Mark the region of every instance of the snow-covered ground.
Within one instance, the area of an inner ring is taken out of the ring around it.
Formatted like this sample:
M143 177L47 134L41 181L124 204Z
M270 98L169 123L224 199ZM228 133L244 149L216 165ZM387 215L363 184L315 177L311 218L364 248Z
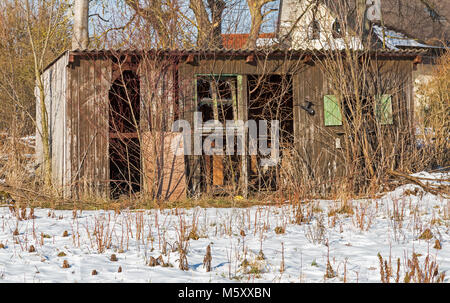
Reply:
M74 212L44 209L34 209L34 219L18 220L7 207L0 207L0 282L247 282L344 282L380 282L380 270L378 252L387 262L391 261L393 274L390 282L397 278L397 259L400 258L400 282L404 279L408 261L414 253L418 255L419 263L422 267L427 256L439 265L439 273L448 271L444 281L449 282L450 258L450 200L424 192L421 188L414 185L404 185L376 200L352 201L353 214L343 210L340 201L315 201L303 204L300 211L295 205L288 204L280 206L257 206L245 209L232 208L226 209L128 210L117 213L113 211L77 211L74 219ZM179 269L179 243L184 243L180 234L191 235L186 251L189 268L185 271ZM208 273L202 264L208 244L211 245L212 269ZM150 257L158 258L161 254L166 266L148 266ZM428 227L434 237L429 240L418 238ZM328 260L336 277L325 278ZM434 248L436 240L440 241L441 249ZM62 268L65 260L69 263L69 268ZM118 258L111 262L112 253ZM31 245L35 248L35 252L29 252ZM284 258L284 272L280 271ZM97 275L92 275L93 270L97 270Z

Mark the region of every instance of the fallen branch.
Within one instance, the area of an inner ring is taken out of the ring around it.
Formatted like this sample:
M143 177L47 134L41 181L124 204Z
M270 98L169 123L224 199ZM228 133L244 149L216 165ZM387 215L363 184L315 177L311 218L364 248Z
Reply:
M387 170L387 173L393 176L403 178L423 188L425 191L435 195L442 195L446 198L450 197L450 186L441 185L437 186L432 186L422 182L421 180L431 180L431 179L425 178L414 177L407 174L390 170ZM449 180L447 179L443 180L437 179L432 179L432 180L436 182L445 182Z

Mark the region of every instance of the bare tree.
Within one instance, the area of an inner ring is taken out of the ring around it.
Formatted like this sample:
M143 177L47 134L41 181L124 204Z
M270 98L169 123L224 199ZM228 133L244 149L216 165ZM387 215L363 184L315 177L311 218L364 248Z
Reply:
M88 23L89 13L89 0L74 0L74 19L73 30L72 45L72 49L87 49L89 45Z
M26 23L26 30L33 57L33 70L38 91L40 114L40 122L37 126L42 140L44 168L43 166L44 181L46 186L49 190L52 186L52 162L50 148L50 138L48 116L46 100L46 94L43 80L41 76L46 64L46 56L49 54L50 42L55 36L59 28L65 21L65 15L67 11L67 2L60 0L54 0L35 2L28 0L24 0ZM47 22L44 25L41 31L36 32L35 28L33 28L33 21L31 21L36 18L46 18Z
M195 16L192 18L181 9L181 5L179 0L164 1L160 0L147 0L143 1L133 0L125 0L126 4L140 17L154 30L156 38L153 42L164 48L173 48L182 45L186 45L188 41L182 41L186 36L187 29L184 22L196 31L196 45L202 47L220 47L222 43L221 35L222 19L223 12L227 5L224 0L189 0L189 7Z
M271 0L247 0L248 5L251 18L251 27L249 36L245 46L247 48L256 48L256 43L259 36L260 31L264 18L273 10L268 10L265 12L262 11L263 7L267 4L275 1Z
M222 16L226 3L222 0L208 0L207 5L211 13L211 18L209 18L206 8L203 0L190 0L190 7L194 13L197 23L198 34L197 37L197 45L201 47L210 46L215 46L219 47L222 46L221 31L222 20Z

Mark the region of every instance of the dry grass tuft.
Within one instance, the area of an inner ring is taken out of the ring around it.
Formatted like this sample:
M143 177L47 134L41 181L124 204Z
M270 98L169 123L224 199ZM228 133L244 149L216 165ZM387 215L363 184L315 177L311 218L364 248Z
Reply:
M419 239L424 240L429 240L433 238L433 235L430 229L428 227L427 230L426 228L424 232L423 230L423 232L419 237Z
M279 226L275 227L275 230L274 230L276 234L284 234L286 230L285 231L285 227L281 226Z
M204 269L206 266L206 272L210 272L211 270L211 260L212 262L211 248L209 244L206 249L206 253L203 260L203 265Z
M62 268L67 269L65 268L70 268L70 266L67 260L64 260L62 266Z
M436 261L431 261L429 255L426 256L422 267L418 259L418 255L413 254L412 258L407 260L407 271L404 280L405 283L411 283L409 282L418 283L443 283L445 276L445 272L439 273L439 268Z
M442 246L439 240L437 238L435 241L435 245L433 247L434 249L438 249L438 250L442 249Z

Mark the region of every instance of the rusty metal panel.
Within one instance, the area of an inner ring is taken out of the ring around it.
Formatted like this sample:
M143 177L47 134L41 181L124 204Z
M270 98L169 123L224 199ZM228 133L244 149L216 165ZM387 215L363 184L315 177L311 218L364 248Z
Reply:
M144 132L142 135L142 155L145 165L144 177L148 186L148 190L151 195L160 199L172 201L184 198L186 195L186 181L185 166L183 150L183 137L179 133L171 132Z

